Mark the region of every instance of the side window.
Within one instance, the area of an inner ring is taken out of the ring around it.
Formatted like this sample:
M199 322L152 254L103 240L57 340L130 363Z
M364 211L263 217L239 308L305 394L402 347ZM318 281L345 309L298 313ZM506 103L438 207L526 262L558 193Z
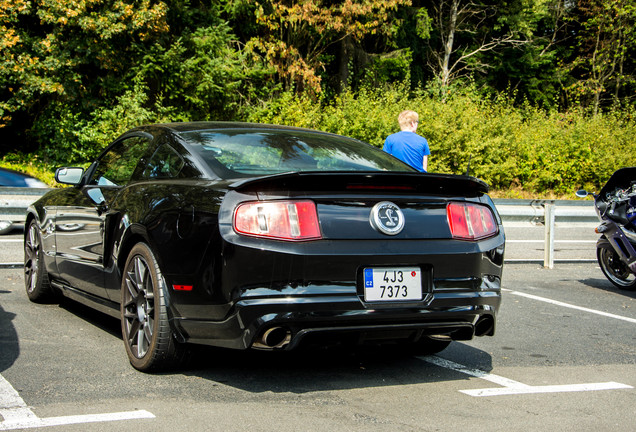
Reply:
M185 163L181 156L168 144L162 144L155 152L149 160L142 174L142 178L150 179L171 178L177 178L185 164Z
M147 149L149 143L148 139L141 137L131 137L121 141L111 148L99 161L94 175L90 183L94 185L115 186L122 186L128 183L140 160Z

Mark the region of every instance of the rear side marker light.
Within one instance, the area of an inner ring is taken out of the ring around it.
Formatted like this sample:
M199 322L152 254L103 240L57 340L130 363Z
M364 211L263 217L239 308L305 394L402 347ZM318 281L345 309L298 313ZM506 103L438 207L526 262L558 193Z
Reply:
M468 202L452 202L447 205L447 215L449 225L453 238L468 240L476 240L485 238L497 234L498 228L493 212L486 206Z
M235 211L233 223L234 230L240 234L273 239L293 241L321 239L321 236L315 203L304 199L303 201L285 201L249 202L240 204Z
M191 291L193 290L193 286L191 285L173 285L173 289L176 291Z

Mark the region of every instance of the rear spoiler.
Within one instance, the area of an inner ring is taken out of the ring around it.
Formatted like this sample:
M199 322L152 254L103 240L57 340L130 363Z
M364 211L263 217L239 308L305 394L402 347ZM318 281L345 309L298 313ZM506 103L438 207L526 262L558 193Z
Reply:
M278 191L282 189L289 191L338 191L354 193L367 192L383 192L448 196L478 197L490 191L487 183L474 177L462 175L419 173L403 173L378 171L368 172L294 172L239 180L229 186L232 190L247 192L257 192Z

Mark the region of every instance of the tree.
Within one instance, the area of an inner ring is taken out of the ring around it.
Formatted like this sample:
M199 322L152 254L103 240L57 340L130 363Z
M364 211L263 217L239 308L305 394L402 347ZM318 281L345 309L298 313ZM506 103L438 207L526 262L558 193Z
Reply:
M257 22L261 25L262 32L247 43L263 55L275 69L286 90L306 91L316 94L322 91L320 74L331 59L331 51L337 44L359 42L367 35L388 35L396 30L395 24L389 19L400 5L410 4L410 0L249 0L255 2ZM350 59L346 44L342 51L336 55L345 63Z
M579 30L569 18L573 6L569 0L530 0L515 4L517 8L511 8L504 12L507 22L522 33L528 42L522 45L510 45L484 55L484 61L492 65L488 74L477 78L478 84L498 93L505 92L519 103L528 103L545 108L565 107L564 88L571 84L571 77L559 66L571 59L575 33Z
M581 31L578 37L578 55L568 67L572 74L579 80L568 88L571 92L586 105L591 105L593 114L597 114L602 104L606 101L618 103L622 97L623 91L626 90L625 99L633 99L635 79L633 68L633 59L636 47L636 0L582 0L578 4L581 22Z
M148 0L138 1L132 4L119 0L43 0L31 2L24 0L3 0L0 4L0 42L3 63L0 67L0 79L5 90L1 104L6 119L10 120L11 113L17 110L29 110L35 105L45 103L47 98L67 99L85 99L92 92L101 93L103 87L109 87L130 62L130 57L136 44L151 40L168 31L165 2L152 3ZM90 78L96 79L95 83L88 82Z
M0 140L5 149L17 149L11 143L21 143L20 150L33 150L22 143L43 144L49 158L68 162L83 160L113 138L124 127L152 121L225 118L235 115L238 105L266 95L272 86L271 71L264 67L263 62L235 38L229 25L222 17L225 12L220 2L167 0L0 0ZM121 124L112 123L118 117Z
M504 47L524 45L529 42L528 35L519 25L511 25L510 13L511 5L506 12L501 2L473 0L436 0L425 3L432 21L433 32L429 40L428 66L438 82L443 99L445 97L453 79L462 76L469 76L476 73L483 73L494 67L488 62L483 54L499 50ZM524 8L519 8L517 14L522 12Z
M111 97L113 92L125 90L126 81L122 81L138 46L150 43L169 31L166 19L166 3L147 0L128 2L120 0L0 0L0 86L1 136L4 146L14 140L22 143L27 139L19 132L25 129L36 135L38 129L49 134L61 107L68 106L76 113L89 112Z

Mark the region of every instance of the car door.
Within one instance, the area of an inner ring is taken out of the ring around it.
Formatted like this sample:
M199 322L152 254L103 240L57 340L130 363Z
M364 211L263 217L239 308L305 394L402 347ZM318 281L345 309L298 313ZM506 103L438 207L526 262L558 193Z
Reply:
M109 298L105 287L104 262L104 245L105 221L109 211L109 203L130 180L150 144L151 136L128 136L114 143L91 167L86 174L88 177L83 186L70 192L66 205L60 206L56 209L55 238L57 251L56 260L60 278L73 288L103 298Z

